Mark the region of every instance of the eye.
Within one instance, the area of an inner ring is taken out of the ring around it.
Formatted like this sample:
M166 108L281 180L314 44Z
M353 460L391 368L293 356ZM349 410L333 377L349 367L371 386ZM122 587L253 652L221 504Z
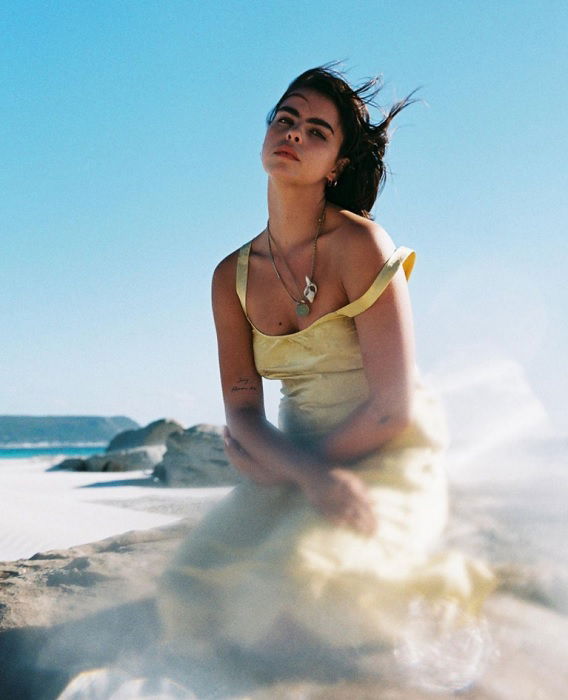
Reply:
M320 138L324 140L326 140L326 139L325 135L319 130L317 129L312 129L311 132L312 133L316 135Z
M291 124L293 123L291 119L288 117L281 117L276 120L280 123Z

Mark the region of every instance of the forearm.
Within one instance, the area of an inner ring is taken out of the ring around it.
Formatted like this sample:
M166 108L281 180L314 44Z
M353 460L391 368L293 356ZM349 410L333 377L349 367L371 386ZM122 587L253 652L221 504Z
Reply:
M312 484L322 474L328 469L322 458L312 452L302 449L293 444L282 432L275 427L255 408L239 408L237 409L227 409L226 414L228 427L232 437L250 454L254 461L260 477L266 474L283 482L288 481L296 484L302 488Z
M265 465L261 465L254 461L251 457L234 438L231 437L228 428L225 437L225 451L228 458L233 467L243 476L257 484L265 486L285 485L292 483L289 479L283 476L278 476Z
M402 406L393 405L385 406L373 399L369 399L355 410L346 420L321 439L316 445L317 451L323 459L335 462L347 463L362 457L379 448L401 432L409 423L408 414Z

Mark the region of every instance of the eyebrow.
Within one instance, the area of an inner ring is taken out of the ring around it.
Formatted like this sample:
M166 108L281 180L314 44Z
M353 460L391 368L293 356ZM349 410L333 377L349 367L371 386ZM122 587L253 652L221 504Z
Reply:
M312 117L305 120L309 123L315 124L326 128L330 130L333 135L334 131L330 124L324 120L317 117ZM276 112L283 111L288 112L294 116L299 118L300 114L296 109L287 105L283 105L278 108Z

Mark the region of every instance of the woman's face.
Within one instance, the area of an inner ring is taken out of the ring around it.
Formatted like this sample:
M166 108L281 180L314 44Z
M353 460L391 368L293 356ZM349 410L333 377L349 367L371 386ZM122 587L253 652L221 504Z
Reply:
M268 127L262 149L262 162L265 170L272 178L280 178L296 185L325 184L327 180L335 180L339 174L342 162L338 163L338 157L343 138L343 133L337 108L330 99L311 89L299 89L289 94L280 105L272 122Z

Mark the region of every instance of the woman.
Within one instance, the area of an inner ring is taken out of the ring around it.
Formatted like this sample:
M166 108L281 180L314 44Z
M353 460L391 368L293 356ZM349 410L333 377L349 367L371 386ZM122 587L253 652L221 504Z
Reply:
M412 249L397 246L369 214L385 177L384 157L390 120L411 101L398 102L380 125L371 125L366 105L374 80L355 91L334 71L322 66L305 72L293 81L270 114L261 159L268 176L268 223L263 232L219 263L213 276L213 305L227 423L225 438L228 457L246 479L202 523L183 545L162 581L161 606L166 636L179 653L195 654L228 645L250 654L278 660L278 665L311 647L336 655L348 652L364 655L399 640L412 600L454 601L463 612L476 613L495 582L485 565L454 552L434 551L447 516L446 485L442 458L447 436L440 406L422 384L415 363L411 309L407 284L416 257ZM265 419L261 377L283 380L278 430Z

